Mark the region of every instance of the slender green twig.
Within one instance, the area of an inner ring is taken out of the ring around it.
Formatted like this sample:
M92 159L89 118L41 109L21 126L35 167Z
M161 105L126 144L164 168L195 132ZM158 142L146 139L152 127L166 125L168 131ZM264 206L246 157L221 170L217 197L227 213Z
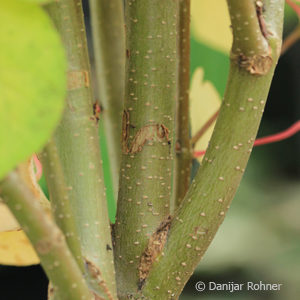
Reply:
M154 235L160 227L162 222L170 213L170 209L174 140L174 119L177 94L177 26L178 12L177 1L169 0L164 1L156 0L148 0L144 1L125 1L127 39L126 94L123 121L123 151L120 178L120 188L115 229L115 258L117 271L118 291L120 299L127 299L128 295L135 291L142 286L151 263L147 263L149 250L159 235ZM156 257L153 251L150 260Z
M244 1L234 0L228 0L232 21L234 37L229 77L224 99L209 147L204 158L204 162L194 180L181 206L173 218L168 235L168 239L160 255L152 268L142 291L133 299L138 299L142 296L146 299L177 299L185 284L207 249L224 218L244 172L257 132L275 67L280 53L284 0L264 0L264 12L262 16L260 8L256 12L255 3L251 0ZM260 40L256 37L251 26L260 30ZM266 55L258 46L269 49ZM267 31L262 30L260 26L267 26ZM256 39L250 41L244 37ZM245 46L241 41L246 41ZM238 26L242 30L237 30Z
M64 175L61 162L57 152L57 148L55 142L51 139L45 148L39 156L42 162L50 196L52 210L57 224L65 234L68 245L80 268L84 271L84 263L81 251L79 237L74 218L74 214L71 208L69 190L64 178Z
M101 116L104 120L105 134L108 146L114 193L115 199L117 199L118 185L120 167L121 151L121 124L124 99L125 71L125 41L123 0L91 0L90 5L93 39L95 61L96 63L97 83L100 101L102 108Z
M179 79L178 83L179 89L179 93L177 109L176 124L176 155L174 175L174 195L176 203L175 207L179 206L183 199L187 191L190 184L191 166L192 158L190 138L189 109L189 95L190 73L190 0L180 0L179 5Z
M8 206L15 216L29 238L39 257L42 265L47 275L52 282L55 290L60 299L71 300L89 300L93 299L80 270L67 245L63 234L54 222L43 208L31 187L26 184L19 170L10 173L0 184L0 192Z
M67 103L63 117L54 135L52 147L45 150L51 152L54 147L57 152L63 174L63 182L66 186L71 208L76 224L76 228L79 234L81 249L89 273L94 279L99 281L99 292L104 291L107 299L115 299L116 292L113 261L111 237L102 171L102 164L100 156L97 119L93 114L93 99L90 83L90 69L81 1L67 0L52 2L45 6L60 34L65 47L68 63L68 84ZM64 193L60 194L61 176L51 178L51 168L47 170L50 174L47 178L52 182L49 187L55 187L50 193L57 203L66 201ZM57 206L56 214L64 213L59 211ZM49 164L53 163L49 159Z

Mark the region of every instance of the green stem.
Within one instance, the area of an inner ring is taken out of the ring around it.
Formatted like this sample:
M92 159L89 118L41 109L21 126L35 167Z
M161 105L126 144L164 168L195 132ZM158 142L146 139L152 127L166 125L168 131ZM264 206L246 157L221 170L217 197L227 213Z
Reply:
M236 0L228 0L228 5L231 21L233 34L234 38L232 48L234 53L241 53L247 56L250 55L263 55L269 53L269 49L267 41L264 36L264 31L262 35L261 27L266 26L259 20L258 12L262 10L261 4L263 3L262 1L246 0L242 1Z
M51 204L52 211L55 218L56 223L64 233L66 237L66 240L71 251L82 271L84 271L84 262L82 256L80 242L73 211L72 210L70 200L70 192L65 182L64 175L61 162L57 152L57 148L55 143L52 138L39 156L43 165L44 173L46 178Z
M158 258L150 272L142 293L144 299L177 299L188 279L204 254L215 235L224 218L240 182L248 161L260 122L274 71L280 51L284 0L266 0L264 17L268 26L268 43L270 47L270 59L272 63L267 71L267 65L263 65L264 73L253 73L253 70L261 70L261 66L254 65L252 69L246 68L233 54L225 95L215 129L201 167L192 184L181 206L173 218L168 235L168 239L163 250L163 255ZM246 9L244 19L240 18L238 23L234 23L234 26L244 26L245 22L251 18L252 11ZM255 43L247 43L249 47L246 52L255 51L256 47ZM237 13L231 6L230 14L235 17ZM228 4L242 2L238 0L228 0ZM253 0L243 1L243 3L251 5ZM251 57L245 57L256 64L257 61ZM236 43L234 40L232 52L235 52ZM247 30L243 34L249 37ZM253 55L261 55L254 52ZM133 299L139 299L140 295Z
M117 198L121 153L121 124L123 107L125 76L125 43L123 0L90 0L90 9L92 26L93 40L99 96L102 107L101 118L103 118L110 160L110 164L115 200Z
M120 299L127 299L127 295L136 291L143 283L147 267L143 268L141 263L145 259L146 247L154 241L152 235L156 233L162 222L170 213L170 205L172 178L174 139L174 119L177 94L177 33L178 5L177 1L169 0L164 1L156 0L147 0L145 1L126 1L125 5L127 37L126 94L123 121L123 151L120 178L120 188L115 229L115 257L117 272L118 291Z
M190 73L190 0L180 0L179 3L179 93L176 122L176 155L174 175L174 188L175 192L174 195L176 203L175 207L178 207L182 201L187 191L190 184L191 167L192 159L190 137L189 110L189 95Z
M18 170L10 173L0 184L0 190L4 200L15 216L29 238L39 257L42 265L48 277L52 282L55 290L61 299L68 300L89 300L93 299L79 268L66 243L64 235L42 207L32 190L24 181Z
M100 156L97 119L93 114L93 97L90 82L90 69L81 1L67 0L53 2L47 5L46 8L60 34L65 47L68 63L68 84L67 103L63 117L53 137L53 145L56 149L59 157L64 179L63 183L67 186L71 209L73 213L80 239L82 253L90 275L94 281L99 279L99 292L106 292L106 299L115 299L116 291L114 273L113 256L111 250L112 246L102 170L102 162ZM57 193L59 188L52 190L52 195L56 202L64 202L64 194ZM53 182L48 185L58 187L61 183L59 177L53 177Z

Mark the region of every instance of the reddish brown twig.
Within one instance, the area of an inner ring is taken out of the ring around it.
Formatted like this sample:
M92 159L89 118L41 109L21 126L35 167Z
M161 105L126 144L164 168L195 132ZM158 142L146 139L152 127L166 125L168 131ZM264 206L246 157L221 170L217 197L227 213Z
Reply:
M260 138L259 138L254 142L254 146L258 146L272 143L281 141L290 137L296 134L296 133L300 131L300 120L299 120L290 127L287 129L283 131L276 134ZM206 151L204 150L200 151L196 151L194 152L194 156L195 158L200 157L204 155Z
M210 118L202 127L191 139L191 143L193 147L196 143L205 133L208 129L214 122L216 120L219 113L219 110L217 110Z
M300 6L295 3L294 1L290 0L286 0L286 2L295 12L298 16L299 18L300 16ZM300 2L300 1L296 1L299 2Z

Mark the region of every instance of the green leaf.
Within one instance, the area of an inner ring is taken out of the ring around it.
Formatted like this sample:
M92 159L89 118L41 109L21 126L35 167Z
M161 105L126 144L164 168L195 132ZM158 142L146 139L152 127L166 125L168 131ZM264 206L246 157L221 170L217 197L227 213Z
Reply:
M63 109L66 86L66 80L65 75L66 65L63 48L61 44L59 36L45 12L38 5L16 0L5 1L0 0L0 157L1 161L0 168L0 178L22 161L26 159L34 152L39 151L49 138L58 123Z
M33 3L44 4L55 1L53 0L23 0L21 1Z
M191 39L191 74L193 74L195 70L199 67L203 68L205 71L205 75L204 79L209 81L213 83L221 97L223 96L226 86L229 69L229 57L223 53L209 47L203 43L195 40L192 36Z
M230 20L226 0L203 0L199 1L191 1L191 74L193 74L197 67L202 67L205 71L205 80L211 81L218 91L221 97L223 96L225 90L229 68L229 54L232 41L232 35L230 27Z

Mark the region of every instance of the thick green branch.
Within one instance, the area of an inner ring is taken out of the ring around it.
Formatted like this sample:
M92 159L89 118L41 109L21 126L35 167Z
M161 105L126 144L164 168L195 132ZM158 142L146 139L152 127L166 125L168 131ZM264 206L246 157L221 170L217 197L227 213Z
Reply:
M268 72L264 75L254 74L239 65L236 59L232 59L227 87L216 126L202 165L187 194L181 206L173 218L165 246L150 272L144 287L141 293L145 299L177 299L185 284L207 249L224 218L237 189L247 164L258 129L274 71L280 51L283 11L284 0L271 1L265 1L265 16L268 27L268 39L272 64ZM231 8L230 14L236 15L236 11ZM239 22L233 26L243 26ZM139 299L142 295L137 295L135 299ZM231 3L239 1L227 0ZM250 0L242 3L254 2ZM273 22L273 18L278 18Z
M118 291L120 299L127 299L127 295L137 290L143 283L149 266L142 266L146 248L150 239L170 212L170 205L172 178L174 139L174 119L177 94L177 8L177 1L171 0L162 1L158 0L148 0L144 1L126 1L126 13L127 45L126 88L125 107L123 119L123 151L120 178L120 189L118 202L117 219L115 227L115 258L117 270Z
M85 282L80 269L77 264L68 247L63 234L54 222L45 211L30 186L26 184L19 170L10 173L0 184L0 192L8 206L15 216L27 235L35 249L41 261L41 263L47 275L52 282L55 290L60 299L69 300L91 300L93 298Z
M90 0L90 6L94 51L96 66L97 79L100 102L103 108L101 115L104 121L106 137L110 159L110 164L113 182L113 186L115 199L117 198L121 153L121 124L124 99L125 71L125 43L123 0Z
M174 175L174 188L175 190L174 195L176 203L175 207L179 206L185 195L190 184L191 165L192 159L190 137L189 114L189 95L190 73L190 0L180 0L179 3L179 79L178 83L179 87L179 93L177 109L176 124L176 155Z
M68 63L68 90L64 115L53 137L52 145L47 146L46 151L50 152L55 148L60 161L63 179L67 190L71 208L73 213L80 239L82 253L90 274L95 280L99 280L99 290L106 292L106 299L112 299L116 293L113 260L111 238L102 172L102 164L100 156L98 133L98 126L96 118L93 114L93 98L90 83L90 70L81 2L76 0L55 1L47 5L46 8L60 34L65 47ZM64 193L60 194L61 177L51 177L51 169L44 170L50 173L47 177L49 181L50 192L56 203L65 201ZM49 160L51 166L51 156L47 156Z

